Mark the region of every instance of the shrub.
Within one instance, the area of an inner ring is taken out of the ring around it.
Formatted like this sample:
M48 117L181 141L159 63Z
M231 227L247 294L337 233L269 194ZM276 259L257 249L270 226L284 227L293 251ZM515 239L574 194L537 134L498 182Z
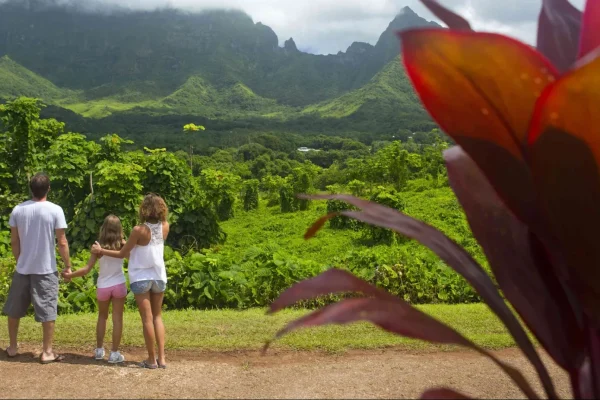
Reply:
M251 179L253 180L248 180L243 183L242 193L244 210L247 211L253 210L258 208L259 200L259 195L258 191L259 185L259 181L255 179Z

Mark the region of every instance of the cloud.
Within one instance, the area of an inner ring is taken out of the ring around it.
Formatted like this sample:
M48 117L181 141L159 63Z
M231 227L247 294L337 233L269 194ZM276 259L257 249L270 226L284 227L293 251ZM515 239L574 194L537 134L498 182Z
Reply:
M423 7L419 0L216 0L51 0L63 4L74 4L80 7L98 11L123 7L139 10L148 10L167 6L192 11L199 11L218 8L241 9L250 15L255 22L261 22L271 27L277 34L281 43L291 36L300 49L310 49L316 53L327 54L345 50L353 41L362 41L374 44L393 18L404 6L408 6L425 19L439 21ZM475 29L503 33L533 44L535 40L536 22L542 0L439 0L445 5L468 17ZM572 0L573 5L581 9L585 0Z

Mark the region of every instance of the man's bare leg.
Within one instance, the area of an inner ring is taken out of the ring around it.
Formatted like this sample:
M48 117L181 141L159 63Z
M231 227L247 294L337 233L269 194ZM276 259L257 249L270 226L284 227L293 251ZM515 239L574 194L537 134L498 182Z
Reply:
M17 355L18 347L17 339L19 327L20 319L8 317L8 327L10 344L8 348L7 347L7 352L9 357L13 357Z
M42 322L43 334L43 352L41 356L41 362L52 360L56 358L55 354L53 353L52 346L54 333L55 321Z

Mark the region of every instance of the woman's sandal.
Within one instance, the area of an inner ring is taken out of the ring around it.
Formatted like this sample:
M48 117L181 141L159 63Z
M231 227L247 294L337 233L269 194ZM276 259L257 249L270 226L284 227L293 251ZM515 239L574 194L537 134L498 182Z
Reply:
M167 365L163 364L162 366L158 361L157 359L156 361L159 369L166 369L167 367Z
M145 359L144 361L138 364L138 365L140 368L153 369L157 369L158 367L158 365L156 364L149 364Z

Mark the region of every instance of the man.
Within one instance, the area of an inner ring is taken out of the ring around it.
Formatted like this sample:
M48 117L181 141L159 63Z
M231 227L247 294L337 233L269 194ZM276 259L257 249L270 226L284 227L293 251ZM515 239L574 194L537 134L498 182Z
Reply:
M18 348L17 339L20 319L26 315L29 305L33 304L36 322L42 322L43 334L43 351L39 360L44 364L62 360L63 357L54 353L52 347L57 310L59 283L55 250L55 236L58 243L59 253L66 267L66 272L70 272L71 267L68 242L65 233L67 226L63 210L60 206L47 201L47 196L50 189L50 181L47 175L38 172L30 181L32 199L16 206L10 215L9 224L11 228L11 245L13 254L18 263L3 311L8 317L8 325L10 345L6 350L8 357L16 357Z

